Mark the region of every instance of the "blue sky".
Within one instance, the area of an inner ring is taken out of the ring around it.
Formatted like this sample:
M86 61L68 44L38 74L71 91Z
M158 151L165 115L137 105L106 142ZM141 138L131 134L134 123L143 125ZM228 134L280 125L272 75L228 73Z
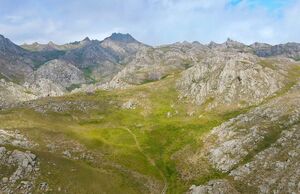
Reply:
M148 44L155 45L165 44L180 41L198 41L203 43L207 43L211 41L220 42L225 41L228 37L249 44L256 41L274 44L287 42L291 41L300 42L300 0L0 0L0 33L11 39L13 41L20 44L25 42L31 43L36 41L45 43L51 40L58 43L64 43L82 39L87 36L93 39L102 39L114 32L130 33L137 39Z

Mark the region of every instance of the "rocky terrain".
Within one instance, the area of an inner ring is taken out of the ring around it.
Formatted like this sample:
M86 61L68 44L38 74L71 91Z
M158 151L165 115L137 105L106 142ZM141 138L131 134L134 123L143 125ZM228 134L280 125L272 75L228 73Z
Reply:
M299 154L297 150L299 147L299 118L300 113L299 100L299 81L287 94L281 97L274 99L269 102L235 118L213 129L203 140L205 147L201 152L202 157L206 157L211 162L215 168L224 173L228 173L228 180L224 179L211 181L206 185L191 188L191 193L213 193L218 191L222 192L225 191L229 193L236 185L243 185L242 193L297 193L300 191L299 182Z
M110 37L100 41L87 38L80 41L59 45L52 42L45 44L34 43L19 46L0 35L0 193L193 193L197 194L208 193L300 193L300 151L300 64L299 59L300 47L298 43L290 43L278 45L259 43L248 45L229 39L221 44L212 42L206 45L196 42L184 42L154 47L141 43L128 34L113 33Z
M0 129L0 145L1 143L0 152L0 158L1 180L0 184L1 192L6 193L30 193L35 185L35 180L39 173L39 163L37 159L36 155L25 149L29 149L36 145L30 141L25 137L17 130L13 132ZM11 146L16 147L13 150Z
M203 104L209 100L209 108L217 107L219 105L230 105L247 106L260 103L264 99L270 96L282 88L288 77L287 68L289 67L280 65L281 61L275 61L272 63L272 67L265 66L265 64L257 57L247 53L215 53L213 50L212 56L201 61L201 62L184 72L182 77L178 82L178 88L180 89L182 98L190 98L199 104Z

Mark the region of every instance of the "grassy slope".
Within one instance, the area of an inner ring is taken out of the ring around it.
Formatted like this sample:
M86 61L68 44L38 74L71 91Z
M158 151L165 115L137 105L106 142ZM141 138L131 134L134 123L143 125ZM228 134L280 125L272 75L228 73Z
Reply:
M58 113L54 112L40 113L28 108L22 108L0 112L0 128L15 129L21 130L32 139L40 144L40 148L32 150L40 156L42 173L40 180L48 182L52 188L62 187L69 193L145 193L146 179L137 178L133 173L136 172L159 181L157 192L167 188L168 193L181 193L187 190L192 183L203 183L212 178L225 176L211 169L204 177L198 177L193 180L185 181L181 179L176 169L178 168L176 161L171 159L173 154L187 145L194 147L201 146L198 141L199 137L214 127L246 110L205 112L203 107L197 107L187 102L178 100L175 88L175 77L171 75L161 81L146 84L125 90L108 92L100 91L92 95L79 94L51 99L52 103L69 102L89 102L94 104L94 108L84 111L78 111L75 105L72 109ZM56 152L51 154L47 151L45 137L54 142L62 137L69 140L74 140L84 145L100 159L92 164L86 161L75 161L63 158L61 153ZM138 101L137 109L129 110L120 109L120 105L130 99ZM49 99L41 99L38 104L49 104ZM194 112L193 116L188 116L187 112ZM167 117L168 111L171 116Z
M1 112L0 117L0 128L19 129L26 133L30 138L39 143L40 149L33 151L40 155L42 167L41 181L46 180L50 185L56 185L66 186L68 191L77 192L96 193L100 191L112 193L122 191L128 193L142 192L145 182L139 182L129 173L121 171L106 163L118 164L131 171L135 171L159 181L159 191L167 184L169 193L179 193L185 191L191 182L186 183L179 178L176 169L176 164L171 158L173 153L188 144L195 144L197 137L237 114L219 113L206 113L186 102L179 102L176 94L174 77L170 76L161 81L145 84L134 88L122 91L106 92L100 91L93 95L88 96L81 94L51 99L55 102L92 102L99 108L91 109L86 112L82 112L75 109L58 113L52 112L40 113L28 108L22 108ZM90 165L88 162L73 161L63 158L61 153L48 154L44 137L50 138L54 141L60 137L75 140L86 146L90 150L104 157L105 164ZM135 110L126 110L119 108L121 104L130 99L136 99L139 104ZM39 104L48 104L48 99L42 99ZM188 116L187 112L195 111L193 116ZM55 169L50 163L45 161L51 161L56 164ZM72 173L70 169L77 169L76 173ZM167 117L168 112L173 116ZM47 171L51 172L50 176Z

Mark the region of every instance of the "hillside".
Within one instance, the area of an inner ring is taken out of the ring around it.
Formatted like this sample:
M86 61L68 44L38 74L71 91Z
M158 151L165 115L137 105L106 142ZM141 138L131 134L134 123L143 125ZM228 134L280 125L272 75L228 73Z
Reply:
M223 44L211 43L206 45L195 42L184 42L154 47L141 43L128 34L115 33L102 41L86 39L63 45L52 44L44 45L39 44L18 46L1 36L0 51L0 193L191 193L195 194L210 193L298 193L300 177L299 169L300 115L300 64L297 60L300 44L269 45L261 43L247 45L229 39Z

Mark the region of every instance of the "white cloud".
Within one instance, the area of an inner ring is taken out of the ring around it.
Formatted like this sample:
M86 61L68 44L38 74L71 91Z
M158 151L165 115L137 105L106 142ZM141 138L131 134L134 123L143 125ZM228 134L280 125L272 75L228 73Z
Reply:
M300 23L299 19L300 15L300 0L288 0L286 4L280 3L280 7L267 7L263 4L259 4L260 1L242 0L239 4L235 5L230 4L228 0L112 0L108 1L104 0L86 0L83 2L79 0L67 0L63 1L57 0L36 1L32 0L25 1L17 0L22 6L12 9L8 0L2 0L7 2L0 9L0 32L18 43L37 41L45 42L52 40L61 43L78 40L86 36L93 38L101 39L115 31L124 32L128 32L141 41L151 44L162 44L185 40L192 41L196 40L206 43L212 40L219 42L225 41L227 37L247 43L251 43L256 41L272 43L278 43L290 41L296 41L300 42Z

